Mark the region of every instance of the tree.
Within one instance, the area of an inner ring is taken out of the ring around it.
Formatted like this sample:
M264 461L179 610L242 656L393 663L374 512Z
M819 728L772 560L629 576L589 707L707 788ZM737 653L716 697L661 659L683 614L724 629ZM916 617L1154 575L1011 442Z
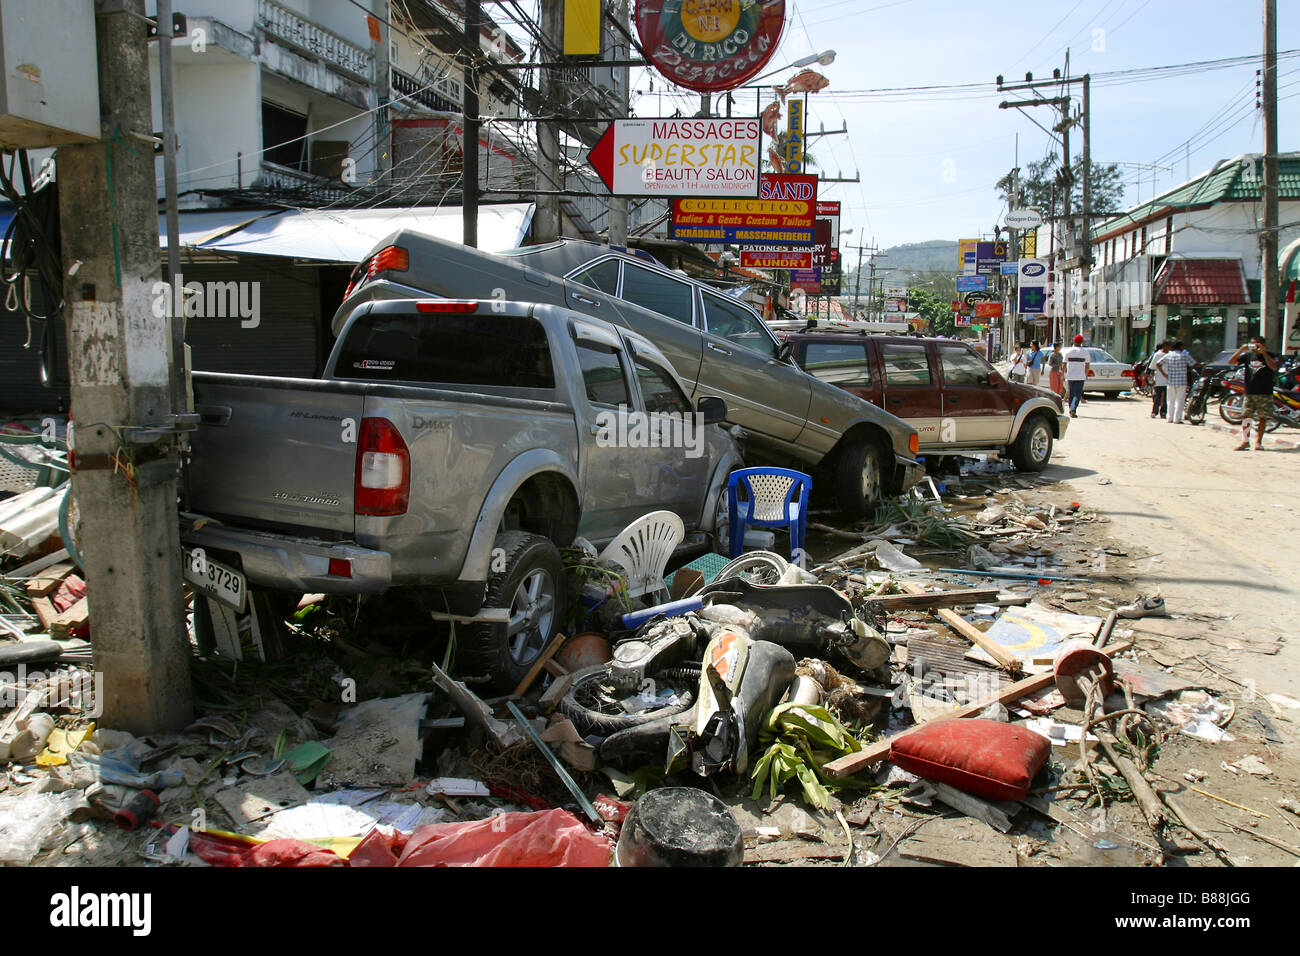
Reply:
M930 335L955 335L955 324L951 308L951 302L925 290L913 287L908 289L908 309L917 312L928 321Z
M1021 173L1019 183L1020 201L1016 203L1011 195L1013 174L1009 173L998 181L995 187L1009 208L1034 207L1047 215L1051 209L1054 189L1058 211L1065 184L1060 158L1053 154L1041 160L1031 162ZM1091 167L1091 203L1093 212L1108 213L1121 211L1124 189L1119 165L1092 162ZM1071 210L1077 214L1082 210L1082 160L1078 159L1072 165L1070 173Z

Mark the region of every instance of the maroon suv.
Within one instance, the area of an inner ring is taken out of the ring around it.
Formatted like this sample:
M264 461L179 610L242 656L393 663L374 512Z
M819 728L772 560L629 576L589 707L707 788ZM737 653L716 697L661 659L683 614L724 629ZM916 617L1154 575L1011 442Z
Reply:
M955 454L970 455L984 453L1008 455L1021 470L1041 471L1049 462L1054 441L1064 436L1070 421L1061 398L1047 389L1008 381L969 345L959 340L832 331L788 332L795 362L818 378L841 387L902 418L918 431L921 454L932 457Z

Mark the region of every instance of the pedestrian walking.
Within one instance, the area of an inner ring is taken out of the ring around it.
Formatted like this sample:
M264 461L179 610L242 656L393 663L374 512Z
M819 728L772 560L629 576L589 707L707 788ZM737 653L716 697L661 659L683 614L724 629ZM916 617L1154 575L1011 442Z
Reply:
M1063 356L1065 363L1065 380L1069 390L1069 413L1072 418L1078 418L1077 409L1083 395L1083 389L1090 370L1090 360L1088 351L1082 347L1084 339L1081 334L1076 334L1073 339L1073 347L1064 351Z
M1273 391L1277 364L1266 349L1261 336L1254 336L1247 344L1240 347L1229 359L1229 364L1243 366L1245 379L1245 402L1242 421L1242 440L1235 450L1249 450L1251 423L1256 423L1256 434L1255 451L1263 450L1262 441L1266 426L1273 410Z
M1169 350L1155 358L1154 363L1168 375L1167 391L1168 419L1170 423L1183 423L1183 415L1187 396L1190 373L1194 363L1190 355L1185 349L1183 341L1176 341Z
M1010 377L1012 381L1024 383L1027 372L1026 351L1027 347L1026 343L1019 343L1016 348L1011 358Z
M1030 351L1026 359L1028 384L1036 386L1040 383L1044 357L1038 341L1034 340L1030 346Z
M1160 356L1169 351L1170 343L1166 341L1159 344L1147 366L1152 376L1153 388L1153 397L1151 418L1159 417L1163 418L1167 416L1167 388L1169 379L1168 375L1160 366L1156 360Z
M1048 356L1047 361L1049 372L1049 383L1051 391L1064 398L1066 394L1064 382L1064 359L1059 342L1053 342L1052 351Z

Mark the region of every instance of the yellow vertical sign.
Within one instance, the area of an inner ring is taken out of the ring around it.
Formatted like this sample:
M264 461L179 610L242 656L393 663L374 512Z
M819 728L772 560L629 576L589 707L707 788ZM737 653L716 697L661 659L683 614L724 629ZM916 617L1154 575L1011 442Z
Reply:
M564 0L563 55L568 56L599 55L601 51L601 0Z
M803 172L804 162L804 146L803 101L797 98L791 98L788 104L787 135L785 151L786 173L797 174Z

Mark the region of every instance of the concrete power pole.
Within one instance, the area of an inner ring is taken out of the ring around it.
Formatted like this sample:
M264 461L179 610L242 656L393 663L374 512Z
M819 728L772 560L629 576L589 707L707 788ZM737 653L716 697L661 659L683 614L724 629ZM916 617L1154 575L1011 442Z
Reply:
M610 200L608 227L608 242L612 245L626 245L628 233L628 199L615 197ZM616 62L629 60L630 48L623 30L629 27L629 0L614 0L612 14L619 27L614 30L615 46L611 55ZM630 107L630 68L621 66L615 70L618 103L617 118L627 118Z
M536 123L540 180L537 184L536 209L533 222L534 239L540 243L559 239L561 233L560 210L560 197L553 192L564 188L560 157L560 129L558 123L550 121ZM541 22L542 43L538 54L544 62L554 62L560 59L563 48L563 3L544 1L541 5ZM543 68L540 73L541 101L546 112L552 116L564 108L557 90L559 71L552 68Z
M463 245L476 248L479 189L479 156L478 149L480 128L478 87L480 74L475 65L480 48L481 7L479 0L465 0L464 26L465 62L463 74L462 190Z
M175 433L170 430L172 357L167 310L157 303L152 288L160 273L154 153L139 138L152 135L149 74L143 0L103 5L97 24L100 109L107 142L59 147L57 163L68 332L75 465L73 481L80 517L89 601L94 613L94 665L103 680L103 725L140 734L177 730L192 720L193 705L189 669L190 651L184 624L176 476L179 464ZM163 43L170 42L171 24L163 24Z
M1261 281L1261 335L1265 337L1266 347L1276 352L1282 351L1282 334L1279 304L1280 285L1278 251L1279 242L1277 100L1277 55L1276 0L1264 0L1264 63L1262 87L1264 122L1264 147L1262 189L1264 208L1264 223L1259 242L1262 260Z

